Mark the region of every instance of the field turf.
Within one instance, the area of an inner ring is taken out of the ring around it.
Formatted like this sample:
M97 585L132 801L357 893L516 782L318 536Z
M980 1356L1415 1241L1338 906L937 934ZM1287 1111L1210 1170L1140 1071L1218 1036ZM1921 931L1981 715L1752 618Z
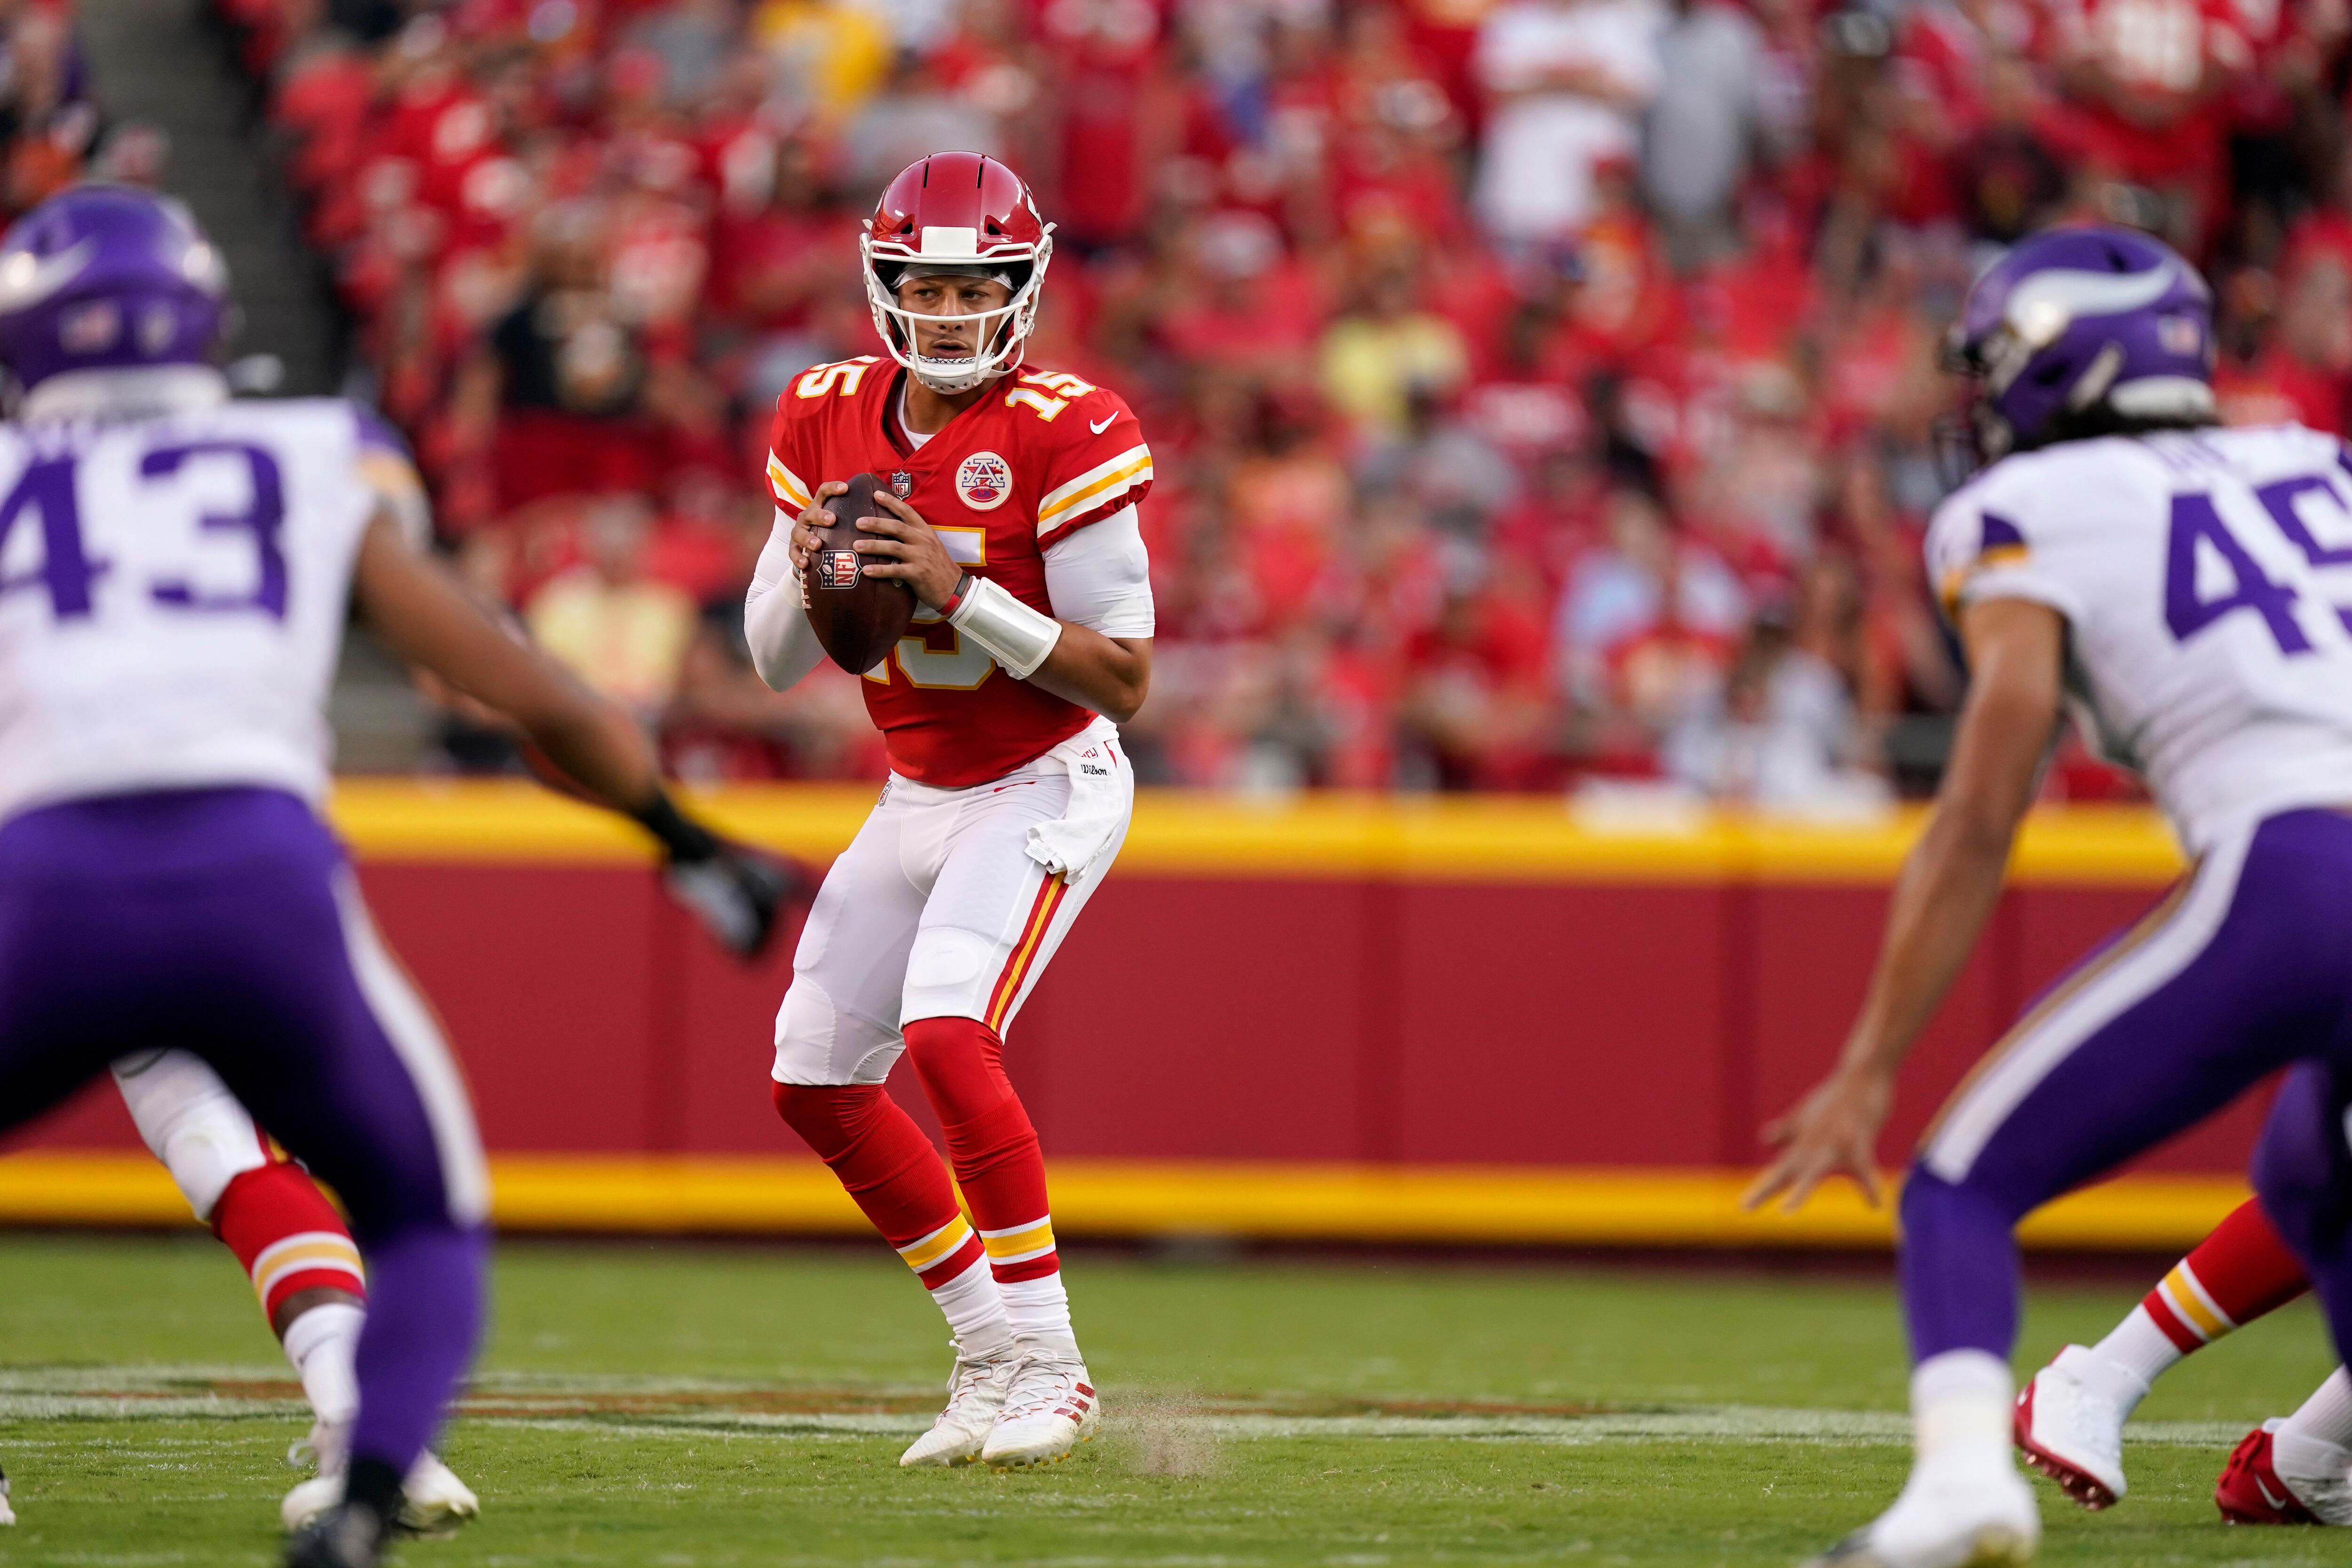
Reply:
M895 1258L866 1251L511 1244L498 1258L493 1331L475 1391L444 1448L485 1499L485 1517L457 1540L408 1543L394 1560L412 1568L838 1563L1244 1564L1574 1563L1786 1565L1870 1517L1898 1486L1905 1462L1899 1324L1877 1278L1391 1261L1191 1262L1077 1255L1070 1265L1080 1325L1110 1412L1103 1438L1043 1473L899 1472L893 1458L932 1405L948 1362L941 1325ZM274 1561L276 1500L294 1478L278 1458L304 1418L232 1260L206 1239L0 1237L0 1448L24 1522L0 1533L0 1565L255 1564ZM2209 1503L2213 1474L2247 1424L2291 1407L2331 1364L2315 1314L2301 1304L2184 1365L2143 1408L2128 1501L2106 1516L2082 1515L2043 1485L2051 1564L2341 1563L2346 1545L2320 1531L2225 1530ZM2095 1335L2135 1298L2126 1283L2037 1289L2020 1356L2036 1363L2066 1338Z

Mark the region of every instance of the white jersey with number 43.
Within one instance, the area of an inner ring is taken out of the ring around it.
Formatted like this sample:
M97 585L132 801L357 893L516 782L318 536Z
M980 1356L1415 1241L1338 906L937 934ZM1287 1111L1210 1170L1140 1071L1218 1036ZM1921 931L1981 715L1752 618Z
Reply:
M341 400L229 403L152 418L26 423L0 426L0 818L48 801L167 788L257 784L317 799L326 788L331 741L323 710L343 631L358 542L374 512L415 479L396 440L373 416Z
M2068 443L2005 458L1947 500L1935 517L1927 544L1929 571L1948 610L1992 596L2030 599L2062 612L2069 627L2068 689L2086 733L2108 758L2139 770L2192 854L2234 826L2293 806L2352 803L2352 468L2341 441L2303 427L2287 426L2108 437Z

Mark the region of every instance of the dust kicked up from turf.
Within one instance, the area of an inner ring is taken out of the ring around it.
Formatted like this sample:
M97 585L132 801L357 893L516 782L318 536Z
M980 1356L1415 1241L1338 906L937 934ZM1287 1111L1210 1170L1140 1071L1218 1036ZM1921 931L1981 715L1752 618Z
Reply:
M1220 1437L1211 1426L1200 1418L1200 1401L1164 1394L1136 1394L1105 1405L1105 1436L1108 1458L1144 1476L1194 1478L1212 1474L1218 1466Z

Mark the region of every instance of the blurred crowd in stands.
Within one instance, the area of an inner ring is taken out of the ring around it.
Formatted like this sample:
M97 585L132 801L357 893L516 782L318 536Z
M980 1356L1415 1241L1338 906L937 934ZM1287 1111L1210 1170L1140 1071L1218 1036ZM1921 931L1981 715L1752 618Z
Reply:
M827 668L792 694L767 692L742 653L739 593L771 524L760 456L774 395L803 366L875 351L854 238L887 176L929 150L991 151L1029 177L1058 237L1031 360L1117 387L1142 416L1160 478L1144 512L1160 616L1153 695L1129 738L1148 780L1226 787L1549 790L1665 779L1698 795L1801 806L1864 805L1931 782L1962 676L1921 578L1919 531L1952 478L1938 459L1937 342L1975 268L2032 226L2094 217L2152 228L2210 268L2224 323L2221 395L2229 418L2344 427L2352 368L2352 159L2345 156L2347 0L219 0L353 333L368 394L410 435L462 570L597 686L635 706L688 777L872 777L882 764L854 679ZM55 9L9 0L10 201L71 174L77 88ZM2103 794L2116 777L2079 756L2053 772L2055 791ZM452 762L488 766L499 748L452 721Z

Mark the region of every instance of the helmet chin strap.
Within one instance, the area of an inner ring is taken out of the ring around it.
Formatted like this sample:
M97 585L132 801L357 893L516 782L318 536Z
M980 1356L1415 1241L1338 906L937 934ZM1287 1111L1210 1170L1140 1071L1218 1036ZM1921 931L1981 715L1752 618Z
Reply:
M942 374L926 367L946 365L970 365L972 362L933 359L909 354L908 374L932 391L946 395L954 395L972 390L1005 373L1001 367L983 373L971 369L960 375Z
M1019 361L1019 346L1016 342L1001 354L991 357L977 342L969 358L942 358L921 354L915 337L916 328L912 321L902 327L908 341L906 361L910 375L936 393L950 396L970 391L1010 372ZM1019 309L1016 303L1001 309L956 319L983 321L976 335L983 339L1012 333ZM940 318L916 318L936 323Z

